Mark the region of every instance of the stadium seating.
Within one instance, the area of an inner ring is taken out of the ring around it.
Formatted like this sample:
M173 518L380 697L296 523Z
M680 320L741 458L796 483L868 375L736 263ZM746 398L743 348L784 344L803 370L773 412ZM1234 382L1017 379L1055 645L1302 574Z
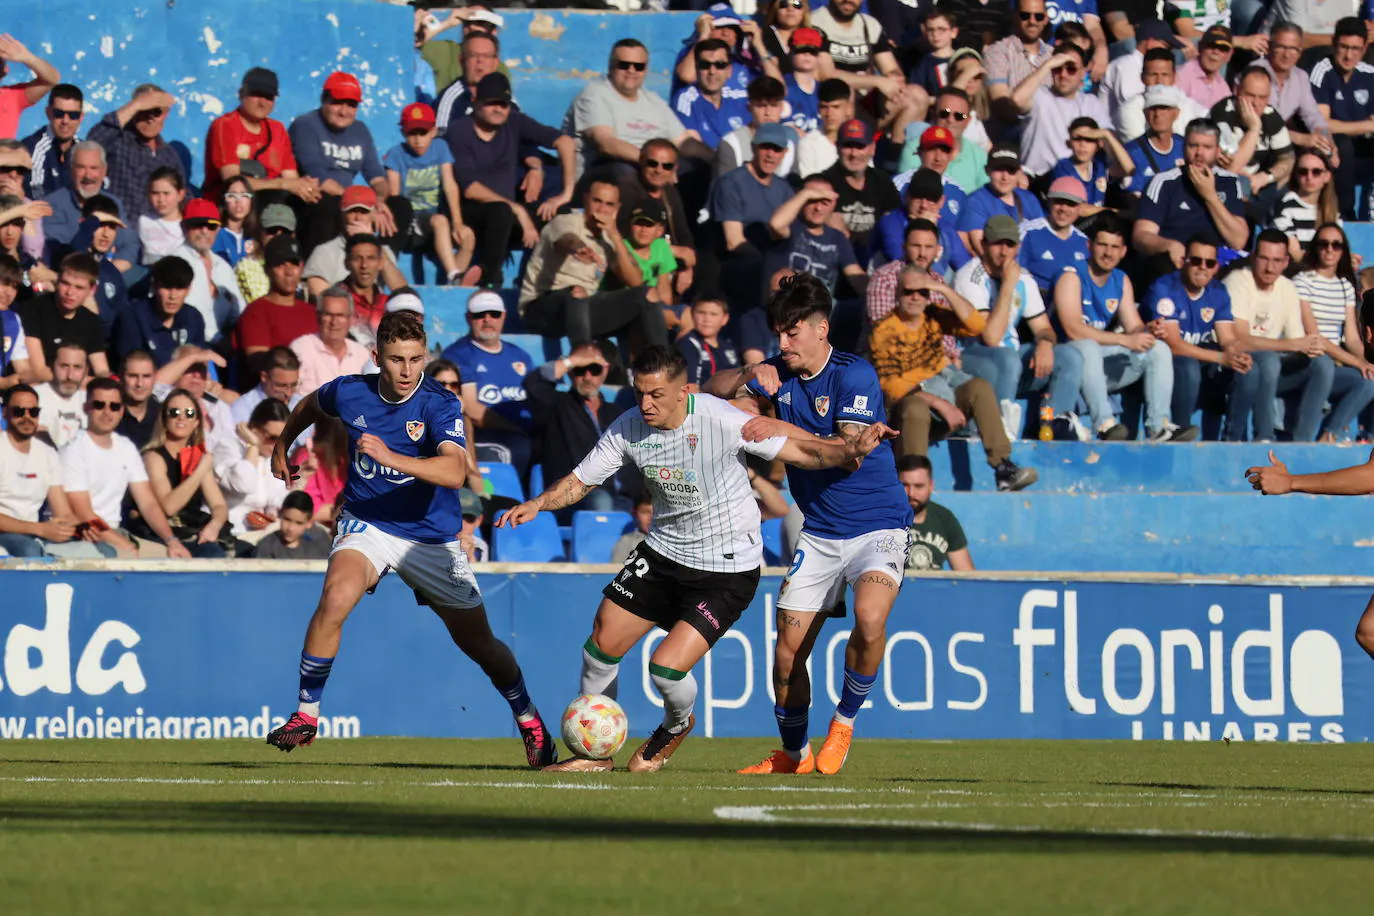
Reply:
M633 520L629 513L613 511L609 512L579 511L573 514L571 561L581 563L609 563L614 546L620 537L633 526Z
M507 464L495 462L484 462L477 465L489 488L489 495L496 495L505 496L523 501L525 500L525 492L514 466Z
M762 530L765 564L769 566L785 565L783 541L783 528L781 519L770 519L762 523Z
M564 548L555 519L549 513L540 513L530 521L516 528L496 528L493 532L493 560L499 562L525 562L529 563L560 562L565 559Z

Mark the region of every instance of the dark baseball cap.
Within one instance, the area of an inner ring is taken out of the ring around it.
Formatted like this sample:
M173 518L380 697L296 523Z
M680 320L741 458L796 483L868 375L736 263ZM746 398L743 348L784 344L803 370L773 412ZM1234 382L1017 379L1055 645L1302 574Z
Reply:
M995 214L985 224L983 240L985 244L1001 242L1013 242L1020 245L1021 237L1016 220L1005 214Z
M938 200L944 195L943 181L940 175L932 169L926 168L920 168L913 175L907 188L908 198L933 201Z
M304 259L299 243L295 237L290 235L277 235L266 244L264 252L265 266L270 269L292 261L303 263Z
M494 71L481 79L475 88L475 98L477 102L503 101L509 103L512 99L511 86L508 77L499 71Z
M663 225L667 221L665 208L661 202L653 198L646 198L633 208L630 214L630 220L631 224L639 222L657 225Z
M279 83L277 74L271 70L261 67L253 67L244 74L241 85L241 92L246 95L265 98L276 99L279 94Z
M996 145L988 155L985 168L988 172L999 170L1017 171L1021 169L1021 164L1018 147L1011 145Z
M869 146L873 141L874 137L872 129L865 121L856 118L845 122L841 126L838 132L837 146Z
M1182 44L1168 24L1158 18L1149 18L1140 20L1135 26L1135 37L1137 43L1148 40L1155 40L1162 41L1173 48L1181 48Z
M1228 51L1234 49L1234 42L1231 30L1225 26L1219 25L1213 25L1204 32L1199 42L1199 48L1214 47Z

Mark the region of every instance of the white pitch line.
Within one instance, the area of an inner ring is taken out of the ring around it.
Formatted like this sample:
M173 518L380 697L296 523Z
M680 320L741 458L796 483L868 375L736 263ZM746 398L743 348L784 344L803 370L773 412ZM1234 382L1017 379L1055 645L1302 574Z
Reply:
M86 777L0 776L0 783L43 784L73 784L184 785L207 786L311 786L363 787L448 788L542 789L584 791L673 791L704 790L716 792L779 792L811 795L890 794L911 795L913 791L907 788L818 786L813 787L769 785L746 786L628 785L622 783L555 781L541 782L522 780L500 781L495 780L473 781L456 780L404 781L245 778L229 779L190 777Z

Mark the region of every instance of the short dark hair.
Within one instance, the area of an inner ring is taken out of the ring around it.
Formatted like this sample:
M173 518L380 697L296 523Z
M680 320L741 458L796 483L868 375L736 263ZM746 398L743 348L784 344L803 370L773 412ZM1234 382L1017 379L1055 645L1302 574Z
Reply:
M1332 35L1332 44L1343 37L1358 37L1363 41L1368 41L1367 28L1364 20L1357 16L1339 18L1334 28Z
M127 372L127 367L131 362L140 361L145 361L153 363L156 368L156 360L150 352L144 349L134 349L127 352L123 357L121 364L121 372Z
M418 340L423 344L428 342L422 319L414 312L406 311L385 313L379 324L376 335L376 342L379 351L386 344L397 341Z
M281 510L291 509L304 512L308 518L313 519L315 509L313 499L306 491L297 489L289 491L284 498L281 506Z
M813 182L825 184L833 191L839 191L834 178L824 172L816 172L804 178L801 182L803 186Z
M922 470L933 475L933 466L927 455L909 454L896 459L896 472L901 473Z
M821 81L817 90L818 103L822 103L845 100L849 100L852 96L852 90L848 84L837 78Z
M1081 22L1070 20L1065 20L1060 22L1053 35L1053 44L1057 46L1066 43L1074 43L1078 40L1086 40L1092 45L1092 36ZM1056 47L1054 52L1059 53L1061 48ZM1092 52L1083 52L1087 54Z
M194 271L190 264L178 256L167 255L158 260L152 267L150 271L153 287L159 289L189 289L194 281Z
M123 393L120 383L109 377L97 377L90 380L86 389L86 397L87 401L91 400L93 395L101 391L112 391L118 394L122 398Z
M694 61L700 61L703 53L723 51L730 57L730 47L723 39L709 38L697 43L693 49L693 53Z
M49 95L49 104L53 101L60 100L72 101L84 105L84 95L82 91L78 86L68 83L60 83L53 87Z
M663 373L667 379L675 379L685 376L687 371L686 361L680 351L675 348L662 345L652 345L642 350L632 361L631 368L635 376Z
M1162 48L1153 48L1145 52L1143 63L1147 63L1153 61L1166 61L1170 64L1171 68L1176 68L1176 63L1172 49L1166 47Z
M1203 231L1195 233L1186 240L1185 247L1185 251L1194 244L1198 244L1220 250L1222 246L1220 241L1216 235L1210 232Z
M36 389L27 384L20 383L13 386L4 393L3 398L3 404L7 409L15 395L22 394L29 394L38 399L38 395Z
M186 191L185 179L181 172L169 166L163 166L156 169L149 175L147 187L149 190L156 181L165 180L171 183L173 187L180 191Z
M914 231L922 231L929 232L939 238L939 230L936 224L930 220L925 218L917 218L907 221L903 235L904 238Z
M1069 127L1070 131L1083 128L1096 128L1100 126L1096 120L1089 116L1082 116L1074 119L1070 122Z
M1082 65L1086 65L1089 60L1089 52L1075 42L1064 40L1065 36L1061 34L1065 26L1075 23L1066 22L1061 23L1060 30L1055 37L1058 42L1053 50L1055 55L1066 53L1078 56Z
M671 139L664 137L656 137L647 141L641 146L640 155L641 161L653 149L662 149L671 150L676 158L679 153L677 146Z
M23 268L19 261L8 254L0 253L0 286L20 287L23 283Z
M691 307L694 308L698 305L706 303L714 303L719 305L726 315L730 314L730 308L727 298L719 292L715 291L707 291L698 294L695 298Z
M261 371L268 372L277 368L295 371L300 370L300 361L297 355L287 346L276 346L271 348L264 354L260 366Z
M1120 236L1123 240L1128 238L1129 234L1126 222L1118 215L1109 211L1102 211L1094 221L1091 233L1092 238L1103 232Z
M781 279L778 290L771 297L766 308L770 327L776 332L784 332L801 322L817 318L829 320L833 303L831 292L824 282L812 274L805 272L800 272Z
M749 103L768 102L780 102L786 98L786 88L782 82L770 76L760 76L750 82L747 92L747 99Z
M1271 73L1264 67L1257 65L1251 65L1244 68L1234 81L1234 85L1238 88L1244 80L1252 76L1260 75L1268 82L1272 84L1273 80Z
M63 273L71 273L89 278L93 284L98 282L100 271L100 264L91 254L84 252L72 252L62 259L59 266L59 275Z
M1278 20L1271 26L1270 33L1271 37L1282 33L1289 32L1297 34L1300 38L1304 36L1304 31L1302 27L1293 21L1287 20Z
M967 92L957 87L951 85L941 88L935 95L936 100L946 96L960 99L971 106L972 102L971 98Z
M255 406L251 413L248 421L250 426L261 427L270 422L287 422L290 418L290 410L285 403L274 398L266 398Z
M644 43L637 39L633 38L622 38L614 43L609 53L608 62L614 62L616 51L627 48L644 50L648 57L648 50Z
M1260 231L1256 238L1255 247L1256 253L1260 244L1266 243L1282 245L1286 254L1288 250L1288 236L1282 231L1273 227L1269 227Z
M346 242L345 257L351 255L354 249L363 245L371 245L375 246L380 250L382 246L382 241L377 235L370 233L360 233L360 234L349 236Z
M462 384L462 376L461 369L454 363L446 359L438 358L427 364L424 370L425 375L431 378L439 372L448 371L454 372L458 377L459 383Z

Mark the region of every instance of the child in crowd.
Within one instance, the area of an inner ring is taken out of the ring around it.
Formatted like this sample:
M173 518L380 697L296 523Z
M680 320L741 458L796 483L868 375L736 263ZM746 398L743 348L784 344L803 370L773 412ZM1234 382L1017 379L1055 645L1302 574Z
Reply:
M913 69L908 78L908 84L920 86L933 98L949 84L948 63L954 52L954 44L959 32L954 14L943 9L936 9L929 14L921 26L921 31L930 50Z
M76 251L86 251L94 257L99 265L100 273L94 292L97 309L105 334L111 335L116 317L129 305L127 289L123 276L113 261L117 233L127 225L120 217L113 200L104 194L98 194L82 202L82 220L70 246Z
M1100 127L1092 117L1078 117L1070 123L1067 144L1071 154L1057 163L1050 175L1050 180L1066 176L1073 177L1081 181L1087 190L1087 201L1080 209L1080 219L1096 214L1103 209L1109 178L1117 179L1129 176L1134 170L1134 162L1111 130Z
M707 295L698 298L691 307L690 316L692 329L677 342L677 346L687 362L688 382L699 385L718 371L735 368L741 365L737 350L732 342L721 340L720 333L729 321L728 306L723 297Z
M785 75L786 99L789 110L783 120L802 133L808 133L819 129L819 81L817 76L821 54L825 49L825 40L818 30L807 27L802 27L794 30L790 39L789 54L791 72Z
M690 247L672 245L666 237L667 215L662 203L655 199L647 197L631 211L626 246L641 269L644 285L657 291L660 303L664 304L664 318L669 331L681 336L691 329L691 323L681 310L671 307L678 300L674 280L680 261L687 270L695 267L696 255Z
M185 242L181 226L183 205L186 197L186 187L182 175L171 167L159 167L150 176L147 192L149 205L153 213L139 217L138 231L142 248L142 264L149 267L165 256L170 254Z
M294 489L285 496L279 515L279 529L263 537L254 550L253 557L260 559L324 559L328 557L331 546L329 540L313 525L314 505L310 496L304 491Z
M11 256L0 253L0 392L19 384L33 384L35 380L31 372L23 325L17 313L11 309L22 286L23 273L19 262Z
M405 140L388 151L383 160L392 196L405 196L412 205L414 216L406 249L412 250L432 236L435 251L450 285L475 286L481 277L480 268L470 267L475 248L475 233L462 222L458 188L453 171L454 160L446 142L436 143L436 117L432 107L417 102L403 108L401 125Z
M226 182L221 209L222 225L214 243L213 252L221 257L232 267L236 267L244 256L252 253L256 244L255 238L257 225L253 209L254 192L246 177L237 175Z

